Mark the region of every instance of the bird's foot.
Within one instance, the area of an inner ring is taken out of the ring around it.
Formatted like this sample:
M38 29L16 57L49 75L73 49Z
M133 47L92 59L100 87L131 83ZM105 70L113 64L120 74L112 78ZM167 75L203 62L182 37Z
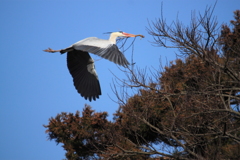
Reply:
M61 50L54 50L50 48L44 50L43 51L51 53L59 52Z

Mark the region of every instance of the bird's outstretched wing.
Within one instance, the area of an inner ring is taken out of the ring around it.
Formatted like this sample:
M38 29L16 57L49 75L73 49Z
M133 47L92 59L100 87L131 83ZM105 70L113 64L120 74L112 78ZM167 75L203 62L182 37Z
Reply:
M76 89L81 95L83 97L87 100L87 98L90 102L92 99L95 100L101 95L101 90L97 74L95 68L93 59L90 56L88 52L86 52L78 50L74 50L67 53L67 64L69 71L73 78L74 85Z
M98 37L90 37L85 39L84 39L76 43L71 46L72 47L76 50L80 50L95 54L111 61L119 65L126 67L130 64L129 63L123 54L121 53L116 45L107 40L96 38Z

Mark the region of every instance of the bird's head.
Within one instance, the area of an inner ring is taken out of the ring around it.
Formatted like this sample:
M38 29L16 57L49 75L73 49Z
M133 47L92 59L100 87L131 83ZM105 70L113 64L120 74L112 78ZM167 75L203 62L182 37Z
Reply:
M112 43L116 44L116 38L119 37L127 37L125 38L131 37L135 37L139 36L143 38L145 37L142 35L136 35L127 33L120 31L116 32L111 32L110 38L109 39Z
M136 37L137 35L127 33L120 31L116 32L112 32L111 35L115 35L117 37Z

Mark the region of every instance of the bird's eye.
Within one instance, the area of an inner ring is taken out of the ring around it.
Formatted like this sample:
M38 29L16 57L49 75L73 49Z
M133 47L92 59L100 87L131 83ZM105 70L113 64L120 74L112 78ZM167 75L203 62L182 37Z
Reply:
M123 31L119 31L119 33L123 33Z

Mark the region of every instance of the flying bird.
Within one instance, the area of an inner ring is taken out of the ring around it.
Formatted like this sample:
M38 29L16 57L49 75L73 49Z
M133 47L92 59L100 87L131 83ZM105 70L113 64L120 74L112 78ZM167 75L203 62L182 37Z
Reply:
M90 37L79 41L64 49L56 50L49 48L43 51L52 53L59 52L63 54L67 52L67 64L69 71L72 76L75 87L79 94L87 100L91 101L92 99L95 100L101 95L101 90L99 82L97 73L95 69L94 60L90 57L89 53L92 53L101 57L109 60L121 66L126 67L130 64L125 57L117 47L116 42L117 37L135 37L139 36L143 38L143 35L136 35L123 32L119 31L120 32L111 32L109 40L101 39L94 37Z

